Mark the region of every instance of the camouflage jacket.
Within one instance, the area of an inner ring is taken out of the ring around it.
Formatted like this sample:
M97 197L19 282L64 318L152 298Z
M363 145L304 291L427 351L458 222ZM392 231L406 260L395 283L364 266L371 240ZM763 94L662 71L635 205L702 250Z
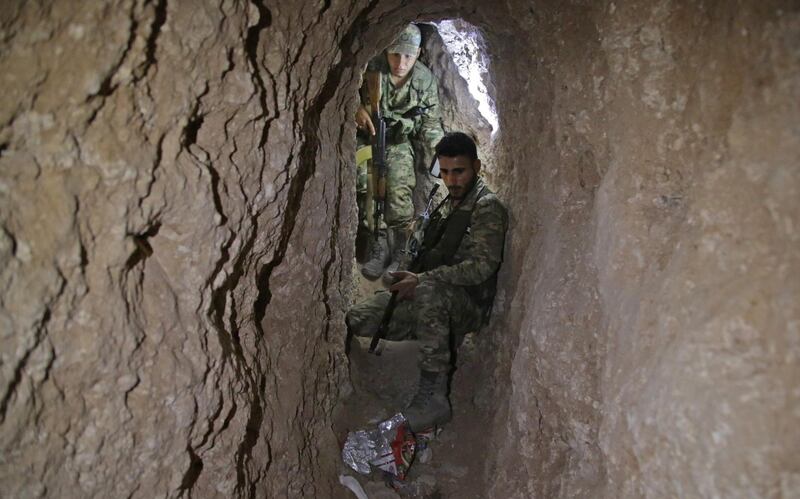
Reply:
M381 112L387 123L387 138L390 143L397 143L409 140L417 140L430 152L443 135L439 105L438 86L436 79L430 70L420 61L416 61L409 78L402 87L395 87L391 80L391 72L384 53L370 61L367 72L378 71L381 75ZM363 105L368 106L369 101L366 83L360 93ZM415 117L408 116L414 108L426 108L424 113Z
M441 219L445 220L456 210L472 211L470 223L453 256L449 265L442 265L418 274L420 282L433 280L459 286L485 288L483 294L490 302L494 294L494 281L503 257L504 243L508 222L508 214L506 208L499 199L485 184L479 176L473 191L454 209L449 201L445 201L438 211L441 215ZM486 296L487 290L491 296Z

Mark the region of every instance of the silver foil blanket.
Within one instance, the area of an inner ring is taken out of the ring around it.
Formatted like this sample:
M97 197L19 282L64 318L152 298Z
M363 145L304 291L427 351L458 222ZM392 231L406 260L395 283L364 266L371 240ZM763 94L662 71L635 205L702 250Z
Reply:
M359 473L366 475L370 473L372 464L384 470L396 475L400 474L402 468L407 468L410 462L404 466L391 456L398 454L393 451L393 444L397 445L398 438L402 439L407 432L406 427L406 418L400 412L391 418L379 423L376 429L350 432L342 450L342 458L345 464ZM413 444L411 452L413 456Z

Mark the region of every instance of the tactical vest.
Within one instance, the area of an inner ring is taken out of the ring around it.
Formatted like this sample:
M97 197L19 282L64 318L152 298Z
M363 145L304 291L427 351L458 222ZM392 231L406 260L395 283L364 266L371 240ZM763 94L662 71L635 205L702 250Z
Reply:
M434 211L424 236L418 262L415 271L420 272L428 271L444 265L451 265L458 263L454 259L457 251L464 237L468 232L471 225L471 217L477 203L486 193L486 188L484 187L478 192L471 210L464 210L456 209L445 218L441 214L440 208L447 199ZM471 298L482 310L484 324L488 322L494 297L496 291L497 277L496 273L481 284L470 286L463 286Z

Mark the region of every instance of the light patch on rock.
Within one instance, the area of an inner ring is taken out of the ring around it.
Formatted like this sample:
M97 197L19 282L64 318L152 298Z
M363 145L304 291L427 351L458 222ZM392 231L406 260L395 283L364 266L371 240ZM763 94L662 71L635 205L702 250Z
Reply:
M459 71L460 75L467 81L471 95L478 101L480 114L491 124L493 137L499 129L499 122L494 103L488 92L484 78L488 75L489 58L482 49L483 43L480 31L473 26L463 21L455 22L451 20L445 20L436 24L440 34Z

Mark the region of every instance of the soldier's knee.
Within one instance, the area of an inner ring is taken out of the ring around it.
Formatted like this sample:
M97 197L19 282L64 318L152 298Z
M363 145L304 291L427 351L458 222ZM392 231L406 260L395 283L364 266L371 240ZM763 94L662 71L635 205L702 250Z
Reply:
M425 303L437 302L446 298L449 290L449 285L435 281L426 281L419 284L415 290L415 295L416 299L423 298Z
M415 291L415 301L418 301L418 305L420 312L426 315L439 314L449 315L453 308L459 303L458 294L464 292L457 287L447 284L433 281L420 284Z

